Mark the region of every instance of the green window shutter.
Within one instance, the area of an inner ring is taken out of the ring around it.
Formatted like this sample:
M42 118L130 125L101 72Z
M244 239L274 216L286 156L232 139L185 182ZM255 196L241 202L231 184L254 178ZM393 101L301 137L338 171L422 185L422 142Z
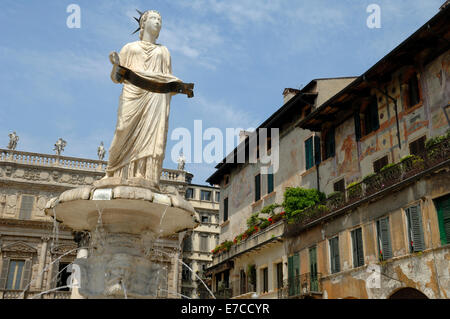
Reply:
M307 169L311 168L314 164L313 163L313 141L312 137L305 141L305 157L306 169Z
M0 289L5 289L8 275L10 260L9 258L3 258L1 271L0 276Z
M299 253L295 253L293 256L293 260L294 278L294 295L299 295L300 293L300 258Z
M335 131L334 127L327 132L326 137L326 158L333 157L335 156Z
M361 139L362 135L361 128L361 124L359 111L357 111L354 113L355 131L356 141L359 141Z
M289 296L293 296L294 294L294 275L293 260L293 256L289 256L291 257L288 257L288 282L289 292Z
M29 289L29 287L27 287L31 279L31 273L32 261L33 260L29 259L25 261L23 274L22 276L21 289L23 290L26 289L24 288Z
M442 246L450 243L450 197L448 194L446 197L440 198L435 201L437 209L438 218L440 234L441 242Z
M406 211L408 218L410 244L413 252L422 251L425 249L425 245L424 238L422 222L420 207L419 205L408 208Z
M267 176L268 188L267 192L268 194L272 192L273 192L274 188L274 177L273 173L269 173Z
M228 197L224 199L224 211L223 220L224 222L228 220Z
M352 232L352 237L353 259L354 267L358 267L363 265L365 264L364 259L364 255L362 237L362 230L363 229L359 228L353 231Z
M352 246L353 260L353 264L355 268L358 267L358 256L357 243L356 232L354 231L352 231Z
M339 245L339 239L340 238L336 237L329 240L330 247L330 257L331 273L335 273L340 272L340 264Z
M310 290L313 291L318 291L318 284L317 257L317 247L313 247L309 249L310 269Z
M370 112L372 132L378 130L379 126L379 123L378 106L376 97L374 97L372 102L370 106Z
M321 163L321 148L320 137L316 136L314 136L314 164L317 165Z
M261 175L259 174L255 176L255 202L259 200L261 197Z
M382 260L386 260L392 258L392 251L390 237L389 224L389 220L386 216L386 218L381 219L377 222L378 234L378 238L380 253L382 257Z

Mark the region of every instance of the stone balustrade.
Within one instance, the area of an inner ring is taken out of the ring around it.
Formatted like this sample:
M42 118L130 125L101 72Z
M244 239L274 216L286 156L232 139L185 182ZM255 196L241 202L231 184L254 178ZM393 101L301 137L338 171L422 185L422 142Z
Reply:
M35 153L11 150L0 149L0 162L8 162L26 165L50 167L59 167L69 169L74 169L88 171L105 171L107 165L106 161L95 160L70 157Z
M9 163L14 163L33 166L61 168L75 170L99 172L105 172L107 165L107 161L96 160L54 155L28 152L4 149L0 149L0 162ZM162 169L161 180L166 182L185 183L190 183L192 179L193 175L185 171L169 169Z

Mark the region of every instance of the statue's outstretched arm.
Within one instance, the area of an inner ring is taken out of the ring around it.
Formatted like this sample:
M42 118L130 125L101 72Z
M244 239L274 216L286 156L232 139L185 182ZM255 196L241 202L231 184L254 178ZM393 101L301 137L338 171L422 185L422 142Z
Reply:
M116 52L112 52L109 57L111 62L113 65L113 69L111 74L111 78L114 83L122 83L126 80L132 84L146 90L157 93L170 93L175 94L179 93L186 94L189 98L193 97L193 93L194 83L184 83L176 77L170 74L147 72L135 72L125 67L121 66L119 56Z

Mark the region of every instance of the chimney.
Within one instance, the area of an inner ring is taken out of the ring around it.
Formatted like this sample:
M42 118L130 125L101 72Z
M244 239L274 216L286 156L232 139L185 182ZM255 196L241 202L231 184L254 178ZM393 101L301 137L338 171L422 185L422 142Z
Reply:
M300 92L300 90L291 88L285 88L283 92L284 101L283 104L285 104L298 93Z
M245 138L249 136L251 132L243 130L241 130L239 134L239 143L243 142L245 139Z

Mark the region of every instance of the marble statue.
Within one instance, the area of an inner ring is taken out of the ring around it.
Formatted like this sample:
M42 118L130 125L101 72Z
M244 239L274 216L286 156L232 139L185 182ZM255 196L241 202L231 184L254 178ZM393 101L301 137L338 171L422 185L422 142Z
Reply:
M143 13L139 19L140 35L140 41L129 43L124 46L118 55L114 52L110 54L110 59L113 65L124 67L116 69L114 66L111 76L115 83L124 83L122 93L119 99L119 106L115 134L109 150L109 158L105 178L115 177L123 179L138 178L148 180L152 187L158 188L164 157L167 138L169 113L171 99L174 94L183 93L189 94L179 89L166 93L156 93L158 90L144 89L127 81L124 76L127 70L131 70L134 76L137 75L141 81L149 81L156 85L156 89L165 84L183 84L180 79L172 75L171 58L168 49L164 46L156 43L162 24L161 15L156 11L151 10Z
M99 148L98 146L97 154L100 161L103 161L104 158L106 153L106 149L105 151L103 140L100 144Z
M10 140L8 145L7 148L11 150L15 150L16 149L19 138L19 136L17 136L16 132L12 132L14 133L10 133L9 136Z
M64 149L67 144L67 142L61 138L59 138L57 142L54 145L54 151L55 151L57 156L60 156Z
M178 158L178 165L177 169L183 171L185 170L185 166L186 160L184 156L182 151L181 151Z

